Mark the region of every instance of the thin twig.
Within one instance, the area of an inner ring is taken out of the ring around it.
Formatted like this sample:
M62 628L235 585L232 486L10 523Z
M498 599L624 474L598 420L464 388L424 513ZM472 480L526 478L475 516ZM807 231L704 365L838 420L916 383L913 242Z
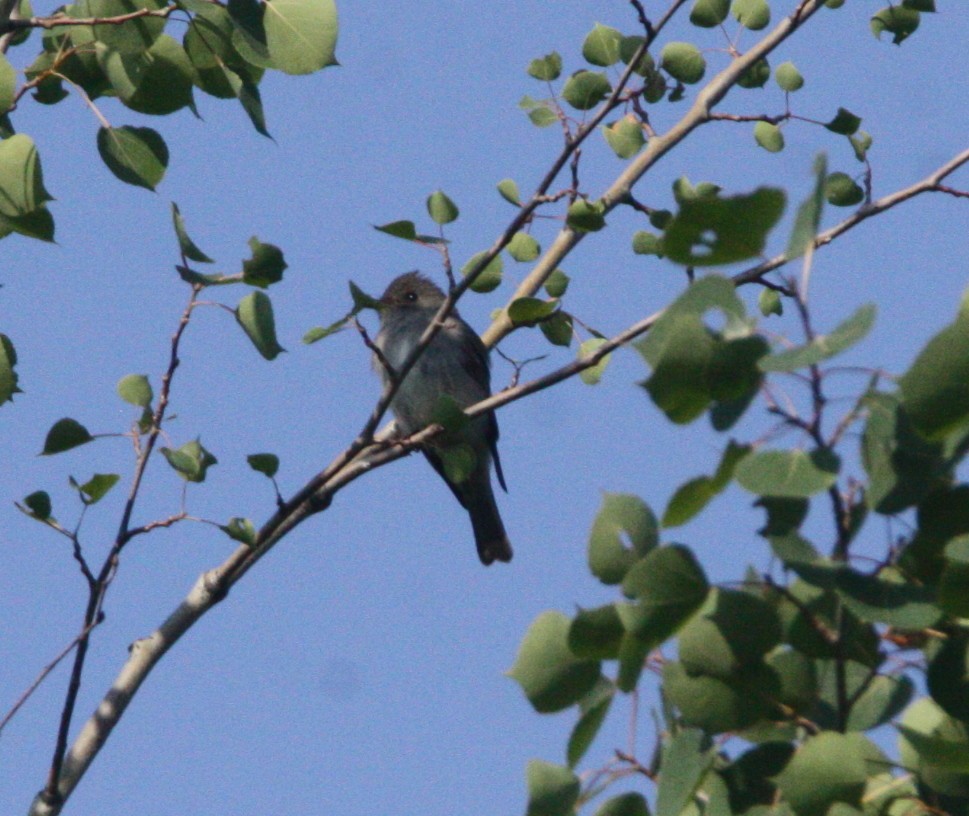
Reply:
M31 28L40 28L48 30L58 27L71 26L121 25L136 19L152 17L165 19L179 7L176 3L161 9L152 9L144 8L126 14L108 17L98 17L78 18L70 17L62 12L46 17L35 17L15 19L10 19L4 23L0 23L0 34Z
M0 722L0 733L48 676L67 655L75 648L82 638L86 638L94 628L102 622L103 618L94 621L70 641L52 661L45 666L31 684L18 699Z

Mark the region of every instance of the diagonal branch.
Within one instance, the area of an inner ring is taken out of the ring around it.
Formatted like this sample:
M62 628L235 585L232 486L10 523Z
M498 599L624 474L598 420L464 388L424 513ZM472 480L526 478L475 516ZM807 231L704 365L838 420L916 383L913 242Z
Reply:
M949 188L942 185L941 181L961 167L969 162L969 147L942 165L919 182L876 200L865 206L833 227L818 234L814 240L813 247L818 248L824 246L870 217L880 214L924 192L949 192ZM791 259L783 253L733 276L734 282L737 286L752 282L761 282L762 277L786 264Z
M712 111L749 68L769 54L824 5L825 0L802 0L798 7L761 40L743 55L733 60L700 91L688 112L665 133L649 139L644 150L632 161L598 200L603 205L605 214L626 201L635 185L647 171L699 126L711 120ZM566 225L513 294L512 299L534 295L551 273L586 235ZM514 328L505 310L482 335L489 348L509 334Z

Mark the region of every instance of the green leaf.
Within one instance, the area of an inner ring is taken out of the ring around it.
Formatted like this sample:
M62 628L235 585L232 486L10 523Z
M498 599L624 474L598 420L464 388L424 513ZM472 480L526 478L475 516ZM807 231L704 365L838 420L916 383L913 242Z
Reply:
M693 266L723 265L753 258L762 254L768 233L776 225L784 210L786 197L781 189L761 187L750 194L725 198L713 197L689 198L681 202L680 210L667 228L663 243L665 254L676 263Z
M750 397L758 387L762 377L756 366L757 361L767 350L766 342L760 337L743 337L726 342L721 335L710 330L696 314L667 314L661 319L663 346L661 356L652 363L653 372L643 385L657 406L674 422L684 424L694 420L704 413L713 401L724 403ZM649 346L647 342L639 345L640 350Z
M261 355L268 360L272 360L286 349L280 346L276 338L274 318L271 301L262 291L255 291L243 298L239 303L235 312L237 320Z
M186 230L184 220L180 213L178 206L172 201L172 208L173 224L178 241L181 254L187 259L200 263L211 263L214 261L203 253L189 236Z
M209 467L218 463L217 458L201 445L200 441L197 439L186 443L176 450L165 447L160 449L170 466L184 479L189 482L199 483L204 481Z
M560 269L554 269L545 282L544 287L547 294L553 298L561 298L566 292L570 280L569 276Z
M619 158L627 159L637 154L645 143L645 139L642 126L636 117L630 113L626 116L612 124L602 128L606 141Z
M876 314L876 308L873 302L860 307L846 320L841 323L829 335L818 335L812 341L805 345L775 353L762 358L758 364L761 370L766 372L783 371L788 372L820 363L837 355L864 339L873 327Z
M44 491L35 491L24 498L23 503L29 510L31 515L35 518L42 521L51 518L52 509L52 505L50 497L48 493Z
M746 668L732 681L704 675L691 676L680 662L669 662L662 668L663 688L668 700L679 709L684 724L700 728L709 733L719 733L747 728L767 717L772 711L771 700L776 699L780 691L777 675L762 665L756 665Z
M597 232L606 226L604 214L604 207L601 202L591 202L585 199L579 199L569 206L566 218L567 225L578 233Z
M855 134L848 137L854 151L856 158L859 162L865 162L867 158L867 152L871 146L873 141L871 135L864 131L859 130Z
M635 254L648 255L663 256L663 243L662 238L649 231L639 230L633 234L632 243L632 247Z
M804 79L792 61L781 63L775 70L775 80L780 88L786 92L794 92L800 89L804 84Z
M169 159L168 148L161 136L154 129L125 126L117 128L101 126L97 135L97 146L102 159L107 166L118 179L132 185L154 190L163 178Z
M125 106L140 113L155 115L166 115L193 104L192 90L196 72L183 47L167 34L161 34L147 52L128 53L114 49L101 49L97 50L98 64L110 83L112 89Z
M270 68L274 65L269 53L265 26L265 5L254 0L229 0L226 6L233 25L232 42L233 47L247 63L263 68Z
M731 480L737 463L750 452L751 448L747 445L740 445L732 441L728 445L713 476L701 476L690 480L679 487L671 498L662 517L662 526L668 528L678 526L686 523L698 514L713 498L724 490Z
M624 793L614 796L607 800L597 809L595 816L649 816L649 809L645 798L639 793L634 791Z
M337 10L333 0L266 0L263 22L267 50L273 67L286 73L295 75L308 74L329 66L336 64L335 51L338 31Z
M862 459L869 481L865 496L867 504L876 512L891 515L917 504L936 488L944 486L947 469L942 461L942 444L929 442L915 431L905 409L896 395L873 393L866 398L865 405L868 415L862 438Z
M505 200L514 205L519 206L521 205L519 190L515 181L509 178L507 178L498 183L497 188L499 193Z
M93 27L93 39L110 48L123 52L137 54L150 49L165 27L165 19L151 16L133 19L122 25L102 24ZM71 7L71 16L88 16L99 18L115 17L146 9L157 10L163 8L165 3L158 0L87 0L86 4L78 4ZM75 28L72 32L72 38L77 36ZM75 39L75 45L80 44Z
M319 326L311 328L305 332L302 338L302 342L307 345L312 344L342 330L350 322L350 317L347 316L325 327Z
M503 262L500 255L496 255L476 276L470 287L474 292L486 293L496 289L501 283L503 272ZM465 278L477 267L482 259L487 255L487 251L482 251L472 256L460 271Z
M911 767L919 767L923 772L929 768L964 773L969 772L969 736L966 724L951 717L936 703L928 697L922 697L909 706L897 727L899 732L899 745L902 761Z
M600 660L617 658L624 631L623 625L615 605L610 604L593 609L580 609L571 623L568 636L569 649L575 657Z
M734 17L742 25L751 30L760 30L766 27L770 21L770 10L766 0L733 0L731 10Z
M815 181L812 192L799 206L785 254L791 259L802 256L813 244L817 236L824 205L824 189L827 170L827 160L825 154L819 154L814 160L813 171Z
M530 626L521 644L514 665L507 673L520 685L528 700L538 713L546 713L563 710L577 702L596 684L600 675L599 661L575 658L568 646L569 619L559 612L549 611L541 614Z
M758 121L754 127L754 137L757 144L769 152L779 152L783 150L784 146L784 139L782 131L775 125L771 123L763 121Z
M150 405L153 398L153 392L148 378L144 375L131 374L122 378L116 386L117 392L121 399L131 404L144 408Z
M764 600L745 591L720 589L715 591L702 613L692 618L679 633L678 646L679 659L689 674L712 676L730 681L744 666L760 662L767 653L780 643L782 631L780 621L774 608Z
M570 735L567 747L567 761L570 768L574 768L583 757L595 738L608 712L615 694L615 686L602 676L593 689L579 701L581 715Z
M656 816L680 816L692 802L694 796L700 788L705 777L712 767L716 753L715 749L710 747L704 734L695 729L685 729L677 732L664 744L660 762L660 775L657 793Z
M558 303L554 301L545 301L538 298L522 297L513 301L508 308L507 315L513 326L534 326L550 317L558 309Z
M579 375L582 382L588 385L594 385L598 384L611 359L611 352L604 355L593 365L580 371ZM577 359L581 360L595 354L607 342L604 338L594 337L581 343L578 350Z
M737 85L742 88L749 89L762 88L770 78L771 72L769 63L766 58L762 58L745 70L738 78Z
M561 91L561 96L569 105L578 110L591 110L611 92L612 87L605 73L582 70L572 75L566 82Z
M364 310L370 309L378 312L381 308L380 300L364 292L352 281L349 281L348 283L353 305L351 315L355 315Z
M0 141L0 230L13 231L52 242L54 233L53 222L44 204L52 199L43 184L41 165L34 142L26 135L16 134Z
M964 560L954 559L950 552L953 544L966 544L967 537L963 536L955 538L946 548L947 561L939 578L938 595L938 603L942 611L951 616L962 618L969 618L969 564Z
M835 483L840 467L840 459L830 450L818 449L810 453L800 450L770 450L753 453L743 458L736 466L734 476L738 483L747 490L760 496L795 498L806 498L829 488Z
M279 465L279 458L275 454L269 453L260 453L258 454L252 454L247 456L247 462L252 469L265 475L270 479L274 477L278 471Z
M243 281L250 285L265 288L282 280L283 273L287 266L281 250L275 245L262 243L253 235L248 242L252 255L250 259L243 261Z
M707 596L709 585L702 568L691 551L683 545L674 544L655 548L631 566L622 582L623 593L628 597L636 599L636 603L622 605L617 608L625 630L654 649L671 636L700 608Z
M920 11L905 5L894 5L881 10L871 17L870 24L871 30L875 37L880 40L882 33L886 32L892 35L892 43L898 45L910 36L918 27L920 23Z
M557 52L553 51L543 57L532 60L527 69L529 76L542 81L553 81L560 76L562 68L562 61L561 57Z
M803 714L809 711L816 705L818 692L815 662L800 652L790 649L785 651L776 650L768 655L765 662L780 680L781 688L778 697L779 702L791 708L794 712Z
M624 64L629 65L640 51L645 42L645 38L641 36L623 36L620 42L620 58ZM646 50L637 61L634 72L640 76L649 77L658 76L652 56Z
M204 274L198 273L188 267L180 264L175 267L181 279L192 285L197 285L203 287L211 286L230 285L243 282L241 274L234 275L212 274Z
M661 52L660 63L661 68L666 71L675 79L686 84L695 84L703 78L706 68L706 62L700 50L694 44L682 42L670 42L665 45Z
M758 298L758 308L763 316L767 317L773 314L778 316L783 315L783 303L779 291L772 289L765 288L762 289Z
M558 122L559 118L556 112L546 105L542 105L535 108L528 113L530 121L537 127L542 128L550 126Z
M933 700L950 716L965 723L969 722L969 634L963 630L951 632L938 651L932 658L928 668L927 677L928 690Z
M415 226L413 222L408 220L402 220L380 225L374 225L375 229L395 237L410 241L414 241L418 238Z
M755 507L763 507L767 512L767 523L756 533L763 536L783 536L797 531L803 523L807 515L809 504L807 499L780 499L763 496L753 503Z
M606 493L591 529L588 548L589 571L607 585L621 583L632 565L645 556L658 545L658 524L649 506L635 495Z
M580 780L569 768L537 760L530 760L527 766L526 773L528 792L528 801L526 816L572 816L580 792Z
M861 123L861 119L849 111L844 108L839 107L836 115L832 121L824 125L829 130L835 133L849 136L857 131Z
M890 722L901 712L911 699L915 690L912 680L904 675L899 676L877 675L873 679L868 668L852 662L848 667L858 667L858 684L851 683L848 690L853 702L847 724L848 730L862 732L870 730ZM838 695L835 689L835 700Z
M823 816L831 805L841 802L856 808L860 807L868 775L865 762L866 748L870 745L864 737L854 734L846 735L828 731L809 738L794 755L776 779L784 798L798 816Z
M428 198L426 204L428 213L433 221L440 225L448 224L456 220L459 214L459 210L456 204L442 191L439 190L432 193Z
M596 23L592 31L586 36L582 48L582 54L584 59L591 64L602 67L608 67L620 61L620 45L623 35L616 29Z
M541 249L537 240L532 236L526 232L518 231L512 238L507 247L507 250L514 260L520 262L529 262L534 260L540 255Z
M907 579L896 568L886 568L874 575L861 573L839 564L833 570L824 565L820 571L799 569L806 579L813 579L812 573L820 576L823 583L827 578L826 573L834 578L833 585L849 610L861 620L867 622L883 623L903 629L921 629L934 625L941 617L934 590Z
M86 505L92 505L96 503L107 494L114 485L119 481L120 477L118 474L94 474L90 480L83 484L78 485L72 478L72 483L80 493L82 502Z
M957 319L932 338L900 380L902 403L912 423L917 430L931 440L943 440L948 434L961 431L969 420L969 291L963 299Z
M690 15L690 21L693 25L704 28L712 28L721 24L727 17L729 10L729 0L695 0Z
M467 426L470 420L465 414L462 407L454 398L447 394L441 394L435 402L431 415L431 421L442 426L447 432L458 432ZM468 474L465 474L463 478L455 479L456 482L464 481ZM472 457L471 466L474 462Z
M12 401L13 395L22 391L18 386L18 376L14 369L17 363L16 351L10 339L4 334L0 333L0 405L8 401Z
M247 518L234 517L225 525L219 525L219 528L231 538L244 544L251 547L255 544L257 536L257 532L251 520Z
M13 104L17 86L17 76L16 71L4 55L0 52L0 111L7 112Z
M902 0L902 5L907 8L913 9L922 12L932 13L936 12L935 0Z
M46 437L41 455L50 455L62 452L89 442L94 438L83 425L71 418L64 418L57 421L50 429Z
M631 632L627 632L624 636L620 646L619 657L619 667L616 682L617 688L626 693L631 693L637 686L649 653L653 647L653 643L639 638ZM620 611L627 607L619 607Z
M539 327L546 338L552 345L567 347L571 344L573 334L572 317L563 311L557 311L547 319L539 323Z
M825 185L825 196L828 202L835 206L841 206L845 207L854 206L862 202L865 197L864 190L849 176L842 172L835 172L828 176Z

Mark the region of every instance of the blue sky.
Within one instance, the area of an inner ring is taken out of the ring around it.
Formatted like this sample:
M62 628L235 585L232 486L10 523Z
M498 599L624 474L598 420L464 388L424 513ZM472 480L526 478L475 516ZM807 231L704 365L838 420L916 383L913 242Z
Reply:
M377 233L371 225L410 217L429 230L423 200L440 187L459 204L462 215L447 231L456 265L490 244L514 212L494 188L506 176L530 191L560 147L558 129L535 130L516 103L545 90L523 71L531 58L558 49L568 72L581 68L581 41L596 21L636 34L635 15L624 2L340 4L339 67L303 79L268 74L262 86L272 142L253 132L238 105L197 96L202 122L186 111L163 119L142 118L107 99L102 108L113 125L148 124L164 134L173 156L157 195L116 182L95 154L96 120L77 97L48 109L25 100L13 121L39 145L57 227L57 246L7 238L0 256L0 327L18 346L23 394L0 411L5 468L0 469L0 710L5 710L78 629L86 592L65 541L18 513L11 503L40 488L51 492L55 516L68 525L78 514L66 477L132 470L130 443L111 438L53 458L37 458L47 428L63 415L77 418L93 432L123 432L134 416L113 390L122 375L146 372L156 387L187 290L173 270L177 257L168 208L175 199L196 242L227 272L236 272L251 234L282 247L290 268L272 294L283 355L271 364L261 359L224 309L200 308L186 334L168 431L175 447L197 436L219 459L205 484L188 489L189 512L221 521L239 515L261 522L274 510L270 483L246 467L245 454L270 450L280 456L282 493L292 493L356 434L380 389L359 336L348 331L306 348L301 335L346 313L348 279L376 294L402 270L440 271L436 254ZM414 456L360 479L285 541L173 650L153 673L71 801L67 813L156 814L394 813L517 812L525 808L524 765L532 757L561 762L572 714L539 718L505 675L528 624L543 610L599 605L614 598L585 569L586 537L603 491L637 493L660 512L678 483L713 469L726 440L700 423L672 428L636 385L647 373L637 354L624 350L595 389L574 380L501 410L501 453L511 493L497 497L516 554L511 566L478 564L466 516L421 457ZM961 75L969 22L959 3L943 1L901 49L871 37L867 18L883 4L865 1L822 13L771 61L794 60L808 81L793 101L802 115L827 121L840 105L860 115L871 135L876 197L915 182L964 147L967 101ZM950 320L965 285L969 224L965 202L938 194L922 197L865 224L816 256L810 296L819 330L829 329L865 301L880 305L875 330L845 361L902 372L928 337ZM108 688L133 639L148 634L176 606L200 572L222 562L234 545L214 528L187 523L134 542L126 551L94 642L78 708L78 727ZM657 166L636 193L653 206L672 206L670 183L683 174L739 193L768 182L785 187L795 203L808 193L813 155L826 149L833 170L860 171L844 139L796 121L785 130L789 149L775 156L754 146L749 124L707 126ZM629 238L642 219L625 210L610 217L608 229L585 240L562 267L573 279L566 306L609 335L667 303L683 287L683 274L666 261L632 255ZM45 777L67 674L62 665L6 729L0 742L0 811L23 812ZM714 580L737 580L748 563L767 566L748 495L733 487L695 522L666 536L693 545ZM182 483L159 459L147 480L140 523L178 511ZM86 517L81 537L92 560L108 545L123 497L121 485ZM529 268L507 260L503 287L462 300L461 314L480 330ZM583 185L594 196L623 168L597 135L585 150ZM562 365L574 352L551 349L536 330L511 337L501 348L517 358L549 353L528 375ZM628 706L623 700L585 762L595 768L626 740ZM772 82L762 91L733 91L720 110L780 112L783 98ZM713 68L725 63L723 36L682 23L667 36L699 43ZM651 108L658 130L670 126L688 103ZM642 714L638 752L648 758L653 738L649 716ZM875 520L865 530L872 548L883 545L886 527ZM557 222L539 221L533 234L549 245ZM769 249L778 252L786 242L791 206ZM495 387L508 383L511 367L494 359ZM33 58L35 44L9 53L18 68ZM849 396L863 384L845 374L834 387ZM799 336L787 316L766 329ZM766 427L762 413L748 427L751 437ZM213 294L233 306L243 291ZM826 225L848 212L827 210ZM951 181L969 187L965 169ZM757 292L741 293L753 309Z

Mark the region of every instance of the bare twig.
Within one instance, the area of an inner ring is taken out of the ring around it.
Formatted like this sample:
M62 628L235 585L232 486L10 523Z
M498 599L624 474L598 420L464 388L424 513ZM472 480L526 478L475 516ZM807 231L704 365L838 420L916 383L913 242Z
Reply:
M103 619L97 619L84 629L68 643L54 659L43 668L35 679L0 721L0 733L48 676L56 667L77 645L82 639L87 637L92 629L101 623Z

